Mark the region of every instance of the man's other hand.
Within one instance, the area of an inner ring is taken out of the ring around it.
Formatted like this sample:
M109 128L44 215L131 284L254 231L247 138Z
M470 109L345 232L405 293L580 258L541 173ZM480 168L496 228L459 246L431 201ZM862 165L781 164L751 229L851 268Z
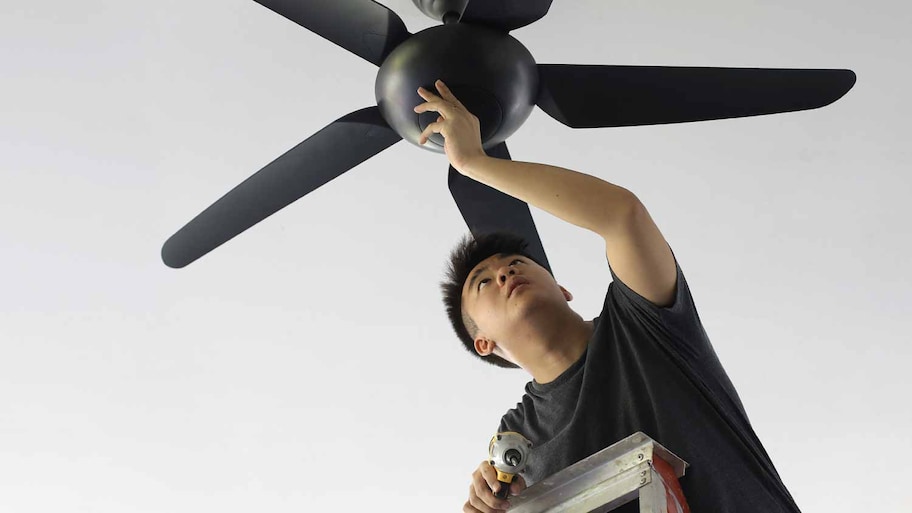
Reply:
M463 513L496 513L507 510L511 505L508 501L496 498L493 494L505 484L497 480L496 471L489 461L485 459L472 474L472 481L469 491L469 498L463 508ZM510 486L510 495L515 496L525 489L526 485L522 476L516 475Z

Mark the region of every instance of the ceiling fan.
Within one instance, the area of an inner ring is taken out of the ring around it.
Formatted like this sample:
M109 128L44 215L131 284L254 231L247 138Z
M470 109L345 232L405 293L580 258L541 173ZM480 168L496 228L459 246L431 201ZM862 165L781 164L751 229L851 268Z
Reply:
M412 0L420 10L442 24L411 34L397 14L373 0L255 0L262 5L379 67L375 85L377 105L357 110L334 121L270 163L215 202L168 239L160 252L166 266L182 268L279 210L403 139L423 148L443 153L443 137L435 132L424 147L416 142L426 126L436 121L437 112L414 113L413 107L422 101L416 92L420 85L433 92L435 79L442 79L470 112L479 118L482 143L488 156L510 159L505 141L525 122L535 105L559 122L574 129L676 123L751 116L819 108L841 98L856 82L851 70L825 69L783 69L537 64L528 50L508 32L540 20L548 11L553 0ZM502 229L522 235L529 243L529 251L546 267L550 267L527 204L461 175L450 165L448 187L473 236Z

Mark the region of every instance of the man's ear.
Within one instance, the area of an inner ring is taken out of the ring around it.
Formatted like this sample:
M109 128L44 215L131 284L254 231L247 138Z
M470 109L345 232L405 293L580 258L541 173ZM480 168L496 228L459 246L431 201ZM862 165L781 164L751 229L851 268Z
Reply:
M563 293L565 298L568 302L573 300L573 295L566 289L562 286L559 285L559 287Z
M474 340L474 347L477 353L482 356L487 356L493 353L496 346L495 342L485 338L479 337Z

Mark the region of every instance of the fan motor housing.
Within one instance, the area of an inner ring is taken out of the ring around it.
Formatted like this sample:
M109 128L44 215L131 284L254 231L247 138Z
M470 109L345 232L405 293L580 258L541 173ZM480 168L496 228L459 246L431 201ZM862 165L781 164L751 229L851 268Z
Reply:
M435 80L441 79L466 108L479 119L482 144L486 149L503 142L527 120L537 100L539 82L536 64L530 52L517 40L507 33L481 26L452 23L429 28L413 35L389 54L379 69L375 85L377 104L384 119L403 139L428 150L443 153L444 138L439 134L430 134L427 145L419 146L418 139L427 125L436 121L439 114L433 111L414 113L414 107L425 101L417 92L419 86L436 93Z

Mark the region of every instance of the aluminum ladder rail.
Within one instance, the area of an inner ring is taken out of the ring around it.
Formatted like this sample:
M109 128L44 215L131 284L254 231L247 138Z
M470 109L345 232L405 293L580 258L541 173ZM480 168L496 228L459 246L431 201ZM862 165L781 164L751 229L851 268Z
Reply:
M640 513L690 513L677 479L683 476L688 464L642 432L638 432L534 484L517 496L509 498L512 505L508 513L602 513L610 511L639 497Z

